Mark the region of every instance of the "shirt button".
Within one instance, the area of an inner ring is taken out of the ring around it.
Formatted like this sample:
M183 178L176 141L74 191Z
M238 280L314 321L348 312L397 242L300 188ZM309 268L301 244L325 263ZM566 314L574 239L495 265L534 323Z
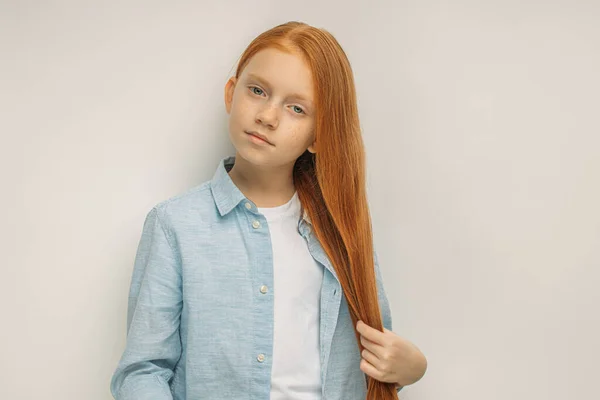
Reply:
M260 222L258 220L254 220L252 223L253 228L257 229L258 228L260 227Z
M265 356L264 354L260 354L257 356L257 360L260 362L263 362L265 360Z
M245 205L245 206L249 211L252 207L252 205L250 203L246 202Z
M260 292L264 294L267 293L268 289L269 288L265 285L263 285L262 287L261 285Z

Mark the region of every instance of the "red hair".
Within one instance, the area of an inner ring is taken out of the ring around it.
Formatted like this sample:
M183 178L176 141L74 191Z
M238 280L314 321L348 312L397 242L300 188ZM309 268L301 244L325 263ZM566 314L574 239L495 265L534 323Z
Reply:
M311 221L314 233L331 261L336 272L348 305L353 327L360 320L383 332L383 325L377 295L371 222L366 193L365 154L360 127L353 74L347 56L333 35L323 29L319 29L301 22L291 21L275 27L257 36L249 45L241 56L235 75L238 79L246 65L257 52L267 48L274 48L287 53L300 55L312 71L315 97L315 154L307 151L296 160L293 172L294 182L299 198ZM398 399L395 383L386 383L367 378L367 400L387 400ZM359 333L355 330L359 351L363 350Z

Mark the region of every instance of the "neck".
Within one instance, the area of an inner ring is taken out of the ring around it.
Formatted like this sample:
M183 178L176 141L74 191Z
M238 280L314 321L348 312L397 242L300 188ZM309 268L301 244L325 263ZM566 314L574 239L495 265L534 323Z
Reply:
M271 167L265 167L253 165L236 153L235 164L228 173L233 182L244 195L259 207L275 207L285 204L291 199L295 192L295 188L293 180L293 164L285 166Z

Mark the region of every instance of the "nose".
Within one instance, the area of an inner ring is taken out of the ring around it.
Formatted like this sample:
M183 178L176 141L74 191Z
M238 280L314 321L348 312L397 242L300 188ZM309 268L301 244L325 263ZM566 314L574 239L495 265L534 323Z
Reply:
M278 113L276 107L272 106L265 106L257 113L256 118L256 122L262 124L267 125L273 129L277 127L278 121Z

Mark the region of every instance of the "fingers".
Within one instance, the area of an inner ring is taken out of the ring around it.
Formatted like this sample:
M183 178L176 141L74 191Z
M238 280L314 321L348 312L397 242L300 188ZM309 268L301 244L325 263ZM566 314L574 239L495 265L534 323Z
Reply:
M361 357L374 367L379 370L380 365L380 361L377 356L367 349L365 347L361 353Z
M361 335L360 338L362 346L367 349L377 357L380 358L383 353L383 346L373 342Z

